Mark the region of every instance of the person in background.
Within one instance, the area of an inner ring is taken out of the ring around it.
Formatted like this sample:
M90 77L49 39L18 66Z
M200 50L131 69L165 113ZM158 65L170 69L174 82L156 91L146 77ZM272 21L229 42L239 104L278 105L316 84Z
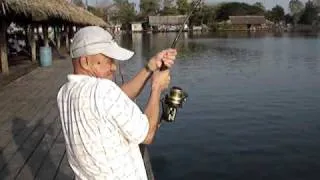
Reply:
M151 144L158 128L160 116L160 100L161 94L168 86L170 82L170 74L169 70L174 63L177 53L176 49L166 49L158 53L149 60L145 67L142 68L133 79L119 87L112 80L115 74L116 69L116 61L121 61L130 59L134 53L121 47L115 42L110 34L102 28L94 26L89 26L81 29L75 34L70 49L73 67L73 73L67 76L68 81L60 88L57 96L57 100L69 163L75 174L76 179L81 180L88 179L137 180L143 180L147 179L146 171L140 151L139 144ZM149 98L143 112L133 101L140 93L149 79L151 80L151 89ZM164 71L159 71L162 64L169 68Z

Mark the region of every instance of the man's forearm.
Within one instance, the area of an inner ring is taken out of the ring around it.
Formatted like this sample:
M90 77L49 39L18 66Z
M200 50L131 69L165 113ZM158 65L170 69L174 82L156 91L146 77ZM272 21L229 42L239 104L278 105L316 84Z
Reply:
M151 72L147 71L146 68L143 68L143 69L139 71L137 75L131 80L121 86L121 88L127 95L130 99L135 99L140 93L144 87L151 74Z
M144 142L142 143L147 144L151 144L154 138L156 132L158 128L160 112L160 99L161 93L159 89L152 89L149 99L149 100L146 106L145 110L144 114L145 113L148 119L149 123L149 129L148 134Z

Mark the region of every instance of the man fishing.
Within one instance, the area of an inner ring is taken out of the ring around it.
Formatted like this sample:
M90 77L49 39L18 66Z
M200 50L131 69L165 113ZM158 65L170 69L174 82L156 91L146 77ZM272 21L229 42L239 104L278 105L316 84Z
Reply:
M118 179L143 180L147 179L146 171L144 166L143 161L139 148L139 144L150 144L153 140L159 124L160 100L161 93L168 87L170 80L169 69L161 72L160 69L162 64L169 68L173 66L177 53L176 49L167 49L158 53L148 61L145 67L142 68L132 80L119 87L112 80L116 70L116 60L121 61L130 59L134 53L119 46L108 32L98 27L91 26L80 29L75 35L70 50L73 67L73 74L68 74L68 80L60 89L58 93L57 99L69 163L75 174L76 179ZM140 93L149 79L151 80L151 90L149 99L143 112L133 101Z

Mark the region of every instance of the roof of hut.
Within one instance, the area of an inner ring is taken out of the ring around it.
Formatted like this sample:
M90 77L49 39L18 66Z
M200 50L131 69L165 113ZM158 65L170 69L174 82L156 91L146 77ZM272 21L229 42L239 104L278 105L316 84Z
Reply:
M179 15L175 16L149 16L149 24L152 25L182 25L185 20L186 16L184 15Z
M245 24L262 24L266 23L266 20L264 16L229 16L229 20L230 19L232 24L244 25Z
M71 22L76 24L87 25L93 25L106 26L106 22L105 22L100 18L94 15L86 10L75 5L69 3L64 0L6 0L2 2L2 7L0 10L0 14L5 16L9 19L21 21L26 21L43 22L55 20L62 21Z

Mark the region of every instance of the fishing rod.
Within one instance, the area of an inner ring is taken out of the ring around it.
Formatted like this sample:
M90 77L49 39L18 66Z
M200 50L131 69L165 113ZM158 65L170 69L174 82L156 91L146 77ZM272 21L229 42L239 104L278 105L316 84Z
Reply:
M193 5L193 7L185 19L176 37L172 43L171 48L175 48L177 42L180 37L180 35L181 35L185 25L195 9L199 6L202 0L199 0L195 2L196 3L192 2L191 5L192 7Z
M185 103L188 96L188 95L183 89L177 86L173 86L170 90L168 94L161 100L162 106L162 113L160 121L161 124L161 121L171 122L174 122L175 120L176 115L179 108L182 108L184 101ZM186 17L179 31L171 45L171 48L175 48L175 47L180 36L181 35L185 25L195 9L199 6L202 0L192 1L191 6L192 8ZM160 69L162 71L167 69L163 62L162 65Z
M188 14L185 19L182 25L179 30L179 31L171 45L171 48L175 48L176 45L183 31L185 25L189 19L193 12L200 4L202 0L196 0L198 1L194 1L191 3L191 7L193 7ZM166 70L167 68L163 63L160 69L161 70Z

